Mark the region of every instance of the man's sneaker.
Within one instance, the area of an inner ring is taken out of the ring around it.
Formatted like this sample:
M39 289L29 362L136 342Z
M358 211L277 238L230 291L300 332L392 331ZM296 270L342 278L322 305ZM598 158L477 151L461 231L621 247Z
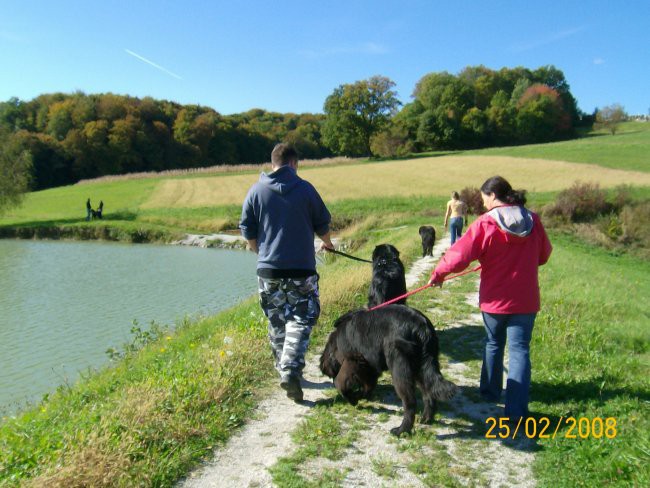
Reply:
M300 385L300 381L297 377L293 376L289 376L288 378L281 380L280 386L287 392L287 397L297 402L303 402L303 393L302 389Z

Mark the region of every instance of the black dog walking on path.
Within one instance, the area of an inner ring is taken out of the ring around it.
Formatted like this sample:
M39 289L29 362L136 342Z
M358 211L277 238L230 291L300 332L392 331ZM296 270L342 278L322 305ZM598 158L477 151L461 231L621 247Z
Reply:
M456 385L444 379L440 371L438 340L433 326L429 319L419 311L403 305L390 305L376 311L360 310L350 312L337 319L335 329L330 335L320 361L320 369L326 375L332 378L339 393L354 405L362 398L367 398L375 387L382 372L390 369L396 393L402 399L404 414L401 426L391 429L392 434L397 435L411 431L414 423L416 407L416 383L422 391L424 407L420 423L432 423L437 407L437 401L446 401L453 397L457 389Z
M431 226L421 226L418 231L421 238L422 246L422 257L429 256L433 256L433 248L435 241L436 234L435 232L435 228Z
M389 244L380 244L374 250L372 256L372 278L368 295L368 308L371 308L388 300L402 295L406 293L406 287L404 266L399 257L399 251L393 246ZM401 304L406 304L406 298L397 302Z

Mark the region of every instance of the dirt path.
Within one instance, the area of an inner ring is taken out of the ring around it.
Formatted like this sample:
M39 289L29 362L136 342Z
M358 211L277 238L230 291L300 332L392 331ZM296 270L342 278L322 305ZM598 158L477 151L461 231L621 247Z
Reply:
M270 487L274 485L268 470L281 457L290 455L295 449L290 434L309 413L317 401L328 398L325 391L333 387L330 379L322 375L318 368L318 354L312 354L307 358L303 386L306 401L301 405L287 399L283 390L275 387L258 407L253 419L221 449L216 450L212 461L189 475L180 486L187 488L227 487ZM484 430L476 429L489 416L498 417L502 409L473 400L469 392L476 390L477 376L463 362L450 360L442 369L446 377L461 386L461 392L441 410L440 420L434 427L437 442L450 458L450 470L456 483L490 486L535 486L530 466L533 460L532 446L520 441L510 444L484 438ZM408 469L413 453L396 442L388 432L393 423L399 423L400 401L390 390L379 401L382 409L391 414L388 422L380 420L378 415L367 415L365 429L361 431L354 445L343 459L335 462L320 458L310 460L301 467L301 472L309 473L309 479L318 479L318 475L330 467L347 473L342 486L426 486L418 476ZM431 269L448 246L448 239L445 235L434 248L434 256L417 260L407 274L407 287L411 288ZM451 327L480 327L480 333L473 335L477 339L482 333L481 316L475 313ZM391 478L382 477L373 466L378 460L389 463L392 471ZM468 342L469 351L480 356L481 341ZM478 293L472 293L467 299L478 303Z

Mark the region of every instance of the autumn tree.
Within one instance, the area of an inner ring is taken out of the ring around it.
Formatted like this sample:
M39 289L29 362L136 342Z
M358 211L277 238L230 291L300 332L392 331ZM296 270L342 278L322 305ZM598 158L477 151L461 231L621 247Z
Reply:
M520 142L545 142L565 138L571 132L571 122L570 117L564 107L563 102L558 92L554 89L542 84L534 84L527 88L517 103L516 127Z
M375 76L368 79L349 84L340 85L326 100L324 106L326 117L323 129L323 143L335 153L353 156L371 155L371 138L386 127L391 117L395 114L400 103L397 98L397 93L391 89L396 85L388 78L381 76Z

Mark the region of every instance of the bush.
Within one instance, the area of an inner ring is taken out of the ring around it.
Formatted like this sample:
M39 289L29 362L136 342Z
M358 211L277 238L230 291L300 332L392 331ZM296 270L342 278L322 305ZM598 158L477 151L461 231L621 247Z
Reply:
M631 194L631 185L620 185L615 188L616 192L612 202L613 208L616 212L620 212L625 206L632 204L633 200Z
M401 157L407 155L415 149L413 142L408 139L408 133L405 128L395 125L388 129L377 134L372 137L370 148L373 155L380 157Z
M650 201L645 201L635 205L628 205L623 208L620 214L619 219L621 224L622 232L619 240L625 244L630 244L645 248L650 250Z
M544 208L544 214L548 216L560 216L568 222L584 222L592 220L601 215L606 214L614 210L613 205L606 201L606 192L600 188L598 184L576 182L571 188L564 190L558 194L555 203L549 205Z
M460 199L466 203L468 207L468 213L475 215L480 215L484 213L486 209L484 208L480 190L477 188L466 187L460 191Z

